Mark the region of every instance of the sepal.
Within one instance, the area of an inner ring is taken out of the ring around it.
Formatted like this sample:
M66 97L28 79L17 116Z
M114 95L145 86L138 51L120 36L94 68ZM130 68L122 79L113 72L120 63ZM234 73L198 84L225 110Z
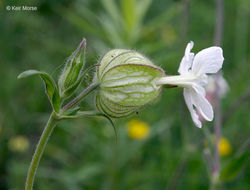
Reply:
M81 75L84 65L85 51L86 45L86 41L84 38L81 43L80 43L78 47L67 60L64 68L62 73L59 78L58 83L60 95L61 97L66 98L73 94L75 90L76 90L80 83L82 78L82 75Z
M135 51L128 50L124 49L113 49L108 52L103 56L99 62L100 65L96 73L96 79L100 86L99 90L96 97L96 106L99 111L109 116L114 118L118 118L128 116L141 109L141 108L157 99L160 94L161 90L161 86L156 85L156 81L165 76L164 71L160 68L156 66L148 59L146 57Z

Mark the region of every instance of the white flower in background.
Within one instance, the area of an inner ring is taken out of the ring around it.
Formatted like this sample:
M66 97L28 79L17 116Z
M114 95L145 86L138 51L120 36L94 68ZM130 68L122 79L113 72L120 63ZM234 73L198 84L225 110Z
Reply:
M225 95L229 90L229 86L227 82L223 76L221 75L223 74L219 74L215 76L209 76L208 79L208 83L206 87L206 89L205 87L207 93L211 93L213 94L215 93L217 89L216 85L218 85L218 94L220 98L224 97Z
M181 74L178 76L169 76L160 78L156 83L158 85L175 85L184 88L184 98L188 108L191 114L192 119L197 127L201 128L202 124L196 112L197 109L206 121L212 121L214 116L212 107L208 100L205 97L206 92L205 91L204 86L206 86L208 81L206 73L214 73L218 72L221 68L224 60L221 48L215 46L207 48L199 52L196 55L190 51L193 47L194 43L192 41L186 46L185 54L180 64L178 71Z

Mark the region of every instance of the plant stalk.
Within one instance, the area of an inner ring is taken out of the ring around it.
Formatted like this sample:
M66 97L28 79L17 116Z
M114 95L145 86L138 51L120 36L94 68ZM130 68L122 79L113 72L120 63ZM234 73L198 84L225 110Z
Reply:
M219 144L221 136L222 124L222 114L221 101L218 91L219 93L219 87L218 80L216 80L216 87L215 98L215 113L214 132L215 136L214 155L214 160L212 173L210 185L210 190L215 190L219 189L219 185L220 181L219 182L220 168L220 163ZM217 46L221 46L222 42L223 29L224 19L224 0L216 0L216 24L215 29L214 44ZM221 74L220 72L213 76L217 79Z
M63 110L67 110L69 109L78 103L84 98L91 92L96 89L99 85L98 83L94 83L90 85L84 90L75 98L63 107Z
M45 148L47 144L49 138L56 124L59 120L55 112L52 112L48 121L44 129L37 146L31 162L28 172L26 180L25 190L32 190L36 173L39 163Z

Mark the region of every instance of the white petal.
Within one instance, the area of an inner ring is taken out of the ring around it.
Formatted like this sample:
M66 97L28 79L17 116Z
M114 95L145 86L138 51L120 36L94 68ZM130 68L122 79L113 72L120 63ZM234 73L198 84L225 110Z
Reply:
M200 95L205 97L206 93L206 92L205 88L200 85L196 84L198 83L194 83L193 82L192 87L195 91L196 93L200 94Z
M199 112L200 112L204 119L208 121L212 121L214 115L212 106L209 102L205 97L204 90L204 88L198 85L193 89L195 90L191 91L191 95L192 101L195 106Z
M185 50L185 54L181 61L178 71L180 74L184 74L188 73L189 69L190 70L194 57L194 53L191 53L191 49L192 49L194 44L192 41L188 43Z
M207 48L203 50L196 54L196 55L194 58L193 64L192 67L192 72L193 72L199 75L201 74L210 73L214 73L218 72L221 68L224 60L222 49L219 47L214 46L214 47Z
M201 128L202 126L201 121L200 123L199 118L196 112L196 111L193 106L192 89L190 89L184 88L184 98L187 106L189 110L193 121L198 128Z
M206 91L210 92L211 93L215 93L216 89L216 85L218 84L218 92L217 92L221 98L229 91L229 86L227 82L224 78L221 73L216 75L210 76L208 78L208 85L206 87Z
M185 51L185 56L187 56L187 58L190 53L194 45L194 43L195 42L191 41L187 44Z
M206 91L210 93L214 93L216 89L216 83L215 76L217 75L210 75L212 76L208 76L208 83L205 88L206 88Z

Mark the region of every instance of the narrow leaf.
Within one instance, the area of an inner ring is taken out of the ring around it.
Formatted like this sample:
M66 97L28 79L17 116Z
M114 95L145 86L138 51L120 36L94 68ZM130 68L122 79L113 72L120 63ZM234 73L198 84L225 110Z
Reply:
M19 74L17 78L20 79L35 75L40 75L45 85L45 90L48 97L54 110L57 112L59 111L60 103L60 97L57 88L53 79L50 75L44 72L39 71L35 70L29 70L25 71L20 74Z
M73 108L69 110L64 111L63 115L68 116L75 116L80 109L80 107L76 107L74 108Z
M25 71L19 74L17 78L20 79L25 78L30 76L35 75L42 73L42 72L35 70L28 70L26 71Z
M127 32L128 31L133 30L136 20L137 20L135 12L136 12L135 9L135 0L122 0L121 3L121 7L125 23L126 27Z
M100 65L98 64L90 66L81 74L81 75L77 81L69 87L63 92L63 95L67 97L71 96L79 86L81 83L85 75L92 69Z
M52 99L52 104L54 109L58 114L60 109L61 99L59 93L57 89L55 89Z
M110 15L110 16L112 19L109 18L109 20L110 20L118 26L121 22L121 16L119 8L117 6L116 2L113 0L105 0L101 1L101 2L108 15Z

